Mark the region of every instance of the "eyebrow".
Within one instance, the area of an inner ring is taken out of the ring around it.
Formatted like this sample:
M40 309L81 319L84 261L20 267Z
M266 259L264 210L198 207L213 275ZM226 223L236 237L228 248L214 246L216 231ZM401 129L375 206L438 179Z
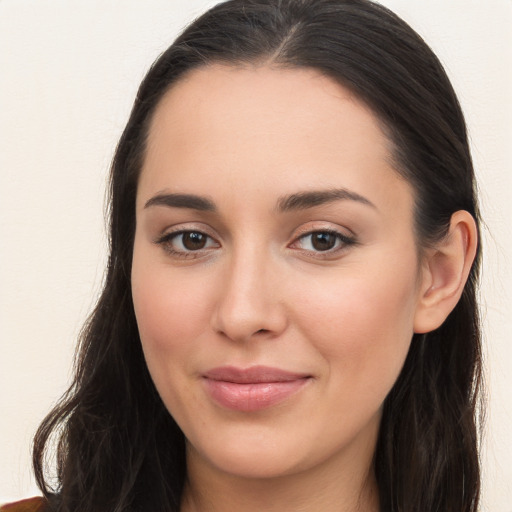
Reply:
M348 200L357 202L371 207L376 209L376 206L369 200L363 196L347 189L343 188L332 189L313 191L307 191L295 193L290 195L281 197L277 202L277 211L282 212L296 211L314 207L340 200Z
M162 206L193 209L201 211L216 212L217 209L213 201L205 197L192 194L164 193L166 194L159 194L153 197L146 202L144 208L147 208L153 206Z
M300 192L280 197L276 204L276 210L281 213L293 211L303 210L340 200L348 200L357 202L371 207L376 209L376 206L368 199L354 192L344 188ZM161 193L153 197L146 202L144 208L155 206L161 206L192 209L200 211L213 212L217 212L217 208L214 202L210 199L206 197L193 194L167 193Z

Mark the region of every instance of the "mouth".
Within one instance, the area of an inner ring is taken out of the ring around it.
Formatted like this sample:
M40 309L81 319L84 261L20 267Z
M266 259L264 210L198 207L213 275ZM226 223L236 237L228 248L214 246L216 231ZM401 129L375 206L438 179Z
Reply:
M230 410L249 412L265 409L283 402L301 390L313 377L308 374L292 372L282 369L263 366L255 366L245 369L228 366L211 369L203 375L203 380L207 394L219 405Z

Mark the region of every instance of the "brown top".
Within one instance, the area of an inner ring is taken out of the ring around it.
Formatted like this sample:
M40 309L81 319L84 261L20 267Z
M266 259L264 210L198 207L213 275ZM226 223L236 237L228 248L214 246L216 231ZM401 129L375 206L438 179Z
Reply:
M26 499L13 503L7 504L0 506L0 512L41 512L44 508L45 499L41 497L34 497L32 498Z

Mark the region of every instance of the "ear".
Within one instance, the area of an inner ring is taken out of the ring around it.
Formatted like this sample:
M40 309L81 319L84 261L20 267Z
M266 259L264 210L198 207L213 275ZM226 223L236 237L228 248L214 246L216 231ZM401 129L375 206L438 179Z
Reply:
M427 249L424 254L422 264L419 296L414 321L414 333L425 333L437 329L444 321L457 304L461 296L477 251L478 235L475 220L469 212L460 210L454 213L451 218L449 231L444 239L439 242L436 247Z

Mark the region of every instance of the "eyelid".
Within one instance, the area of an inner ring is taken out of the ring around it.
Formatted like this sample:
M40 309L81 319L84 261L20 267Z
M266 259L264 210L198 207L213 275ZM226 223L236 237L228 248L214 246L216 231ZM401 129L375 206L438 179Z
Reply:
M327 259L336 256L348 250L349 247L356 245L359 243L355 234L350 229L344 228L351 233L349 234L344 233L341 228L334 228L332 225L328 226L315 224L317 225L302 227L299 230L295 235L292 242L289 247L293 248L293 245L297 244L302 239L316 233L327 233L336 236L341 245L340 246L325 250L314 250L298 248L296 249L303 253L318 259Z
M350 229L317 223L301 226L293 236L292 242L287 247L319 259L324 259L336 256L340 253L347 251L349 247L359 243L354 233ZM185 259L191 259L203 257L213 249L221 247L217 237L212 235L207 227L203 226L179 224L168 228L154 240L154 243L161 246L169 254L174 257ZM301 240L316 233L326 233L334 235L337 239L335 247L324 250L306 249L299 247L295 247ZM213 246L195 249L177 249L172 246L172 241L181 235L187 233L198 233L204 235L209 241L213 241L215 245ZM348 231L351 234L343 233L344 230Z
M334 233L339 234L343 237L351 239L356 238L356 234L350 229L346 227L334 226L330 223L323 223L318 221L316 222L312 222L306 225L300 226L294 235L295 238L309 234L317 232L330 232Z
M160 239L165 237L169 235L174 235L186 232L196 232L201 233L211 238L216 240L217 236L209 226L202 223L188 222L182 222L174 225L169 225L160 230L159 231L154 240L156 242Z
M211 249L220 247L220 244L217 239L208 232L209 230L202 227L178 225L167 229L154 240L154 243L161 246L169 254L174 257L185 259L198 258L204 256L206 252L210 252ZM187 233L198 233L205 236L208 239L215 242L216 247L207 247L194 250L179 250L172 247L172 241L180 236Z

